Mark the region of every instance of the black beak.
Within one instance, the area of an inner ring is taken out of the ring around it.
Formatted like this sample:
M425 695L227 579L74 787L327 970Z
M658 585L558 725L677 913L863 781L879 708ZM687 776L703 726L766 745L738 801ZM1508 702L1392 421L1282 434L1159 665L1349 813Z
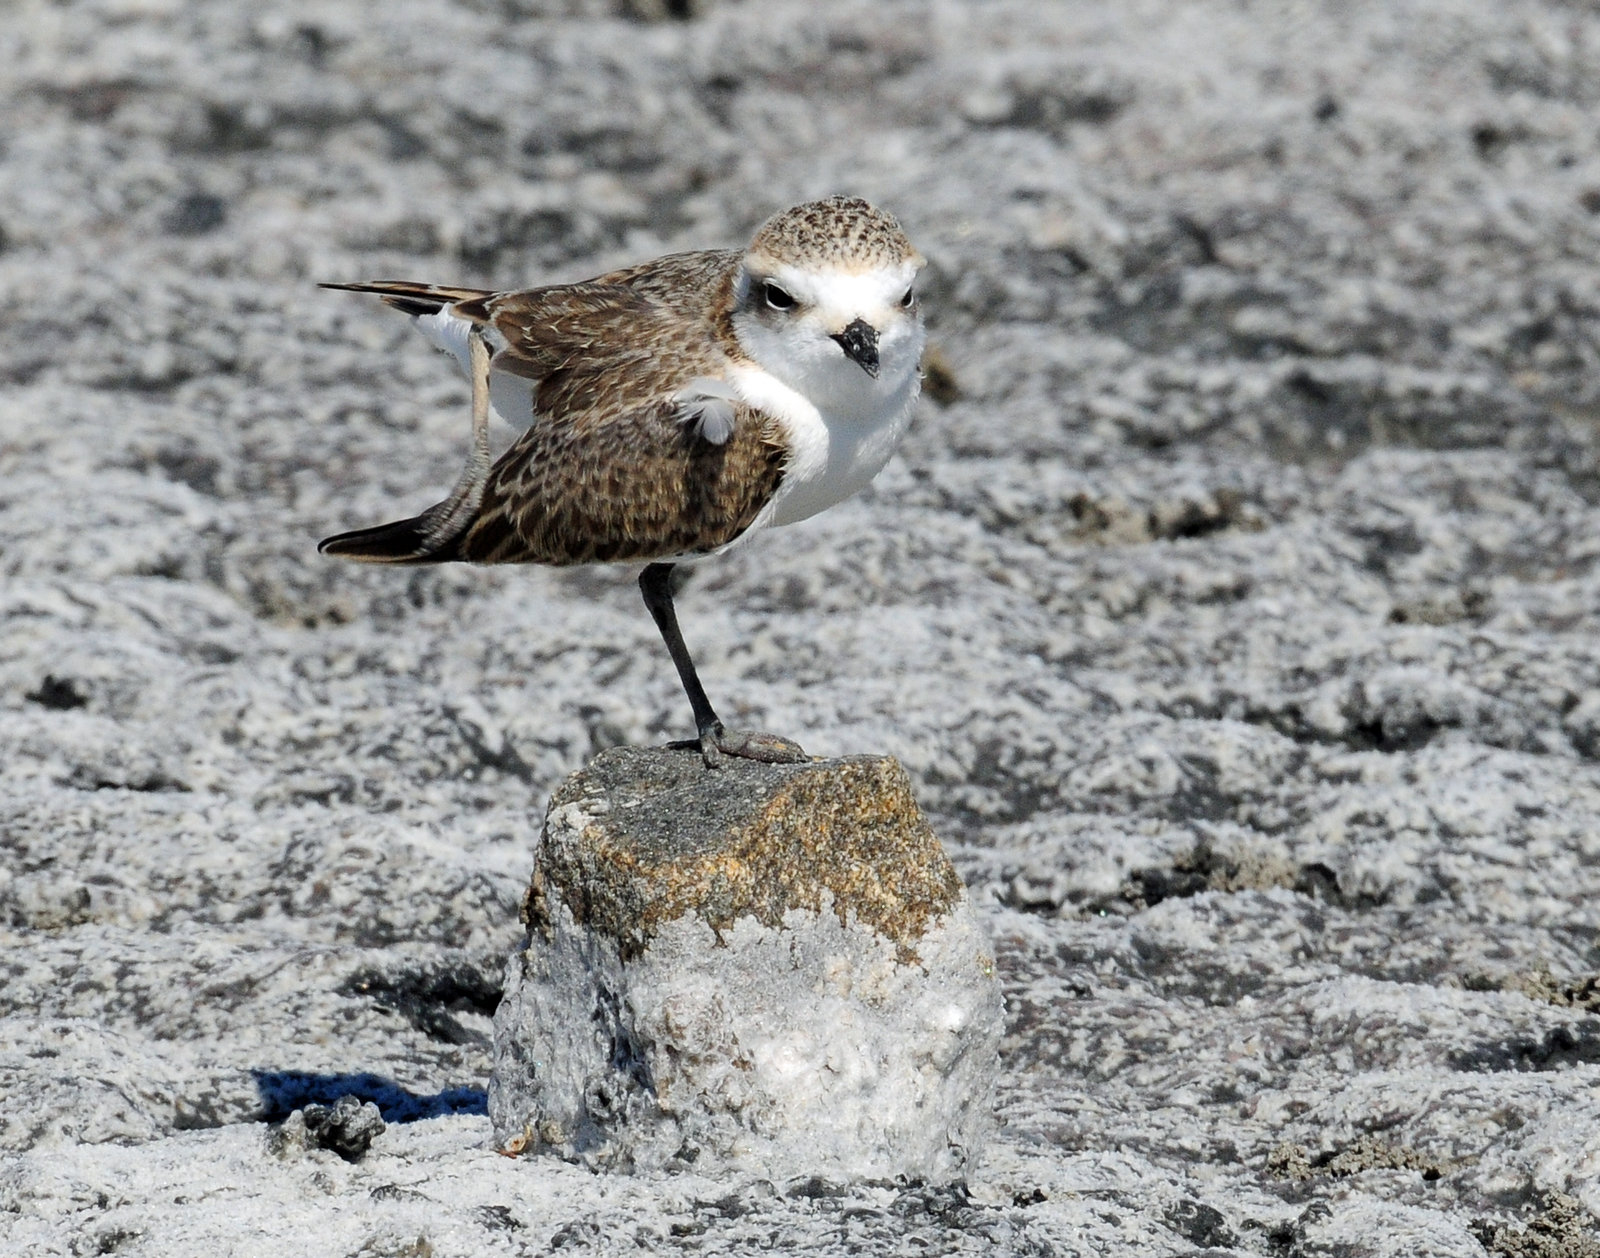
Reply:
M854 361L872 378L877 378L879 371L878 335L876 329L858 317L846 326L842 333L833 335L832 339L838 343L846 356Z

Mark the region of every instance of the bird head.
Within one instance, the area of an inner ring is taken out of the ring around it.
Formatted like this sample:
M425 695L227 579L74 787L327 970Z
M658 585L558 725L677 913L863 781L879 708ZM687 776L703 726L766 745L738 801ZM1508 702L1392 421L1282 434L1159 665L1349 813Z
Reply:
M747 250L735 284L733 324L742 348L763 368L819 405L839 412L873 407L915 382L925 338L914 280L924 263L893 217L856 198L834 197L785 210L762 225Z

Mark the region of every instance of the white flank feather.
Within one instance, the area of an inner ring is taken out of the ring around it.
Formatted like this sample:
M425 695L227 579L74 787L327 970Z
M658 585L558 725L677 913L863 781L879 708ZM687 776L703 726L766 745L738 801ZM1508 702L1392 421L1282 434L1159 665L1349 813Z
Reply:
M448 306L433 314L413 317L413 324L433 345L451 355L464 373L470 378L469 334L473 324L452 314ZM527 428L533 421L532 396L532 382L502 371L492 371L490 378L491 412L509 426L519 430ZM504 341L492 329L485 335L492 349L499 349Z
M735 421L735 403L741 400L738 392L727 382L709 377L696 377L674 395L679 421L693 426L698 436L715 446L725 444L733 434Z

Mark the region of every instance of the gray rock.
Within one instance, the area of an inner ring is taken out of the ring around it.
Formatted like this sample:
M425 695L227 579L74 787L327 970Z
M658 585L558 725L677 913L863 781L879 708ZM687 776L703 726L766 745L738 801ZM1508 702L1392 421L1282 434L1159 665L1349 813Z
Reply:
M297 1112L309 1143L334 1152L347 1161L358 1161L367 1151L375 1139L384 1133L386 1126L377 1106L354 1095L347 1094L338 1098L332 1106L310 1105Z
M489 1112L503 1150L547 1149L591 1163L640 1170L689 1165L706 1174L719 1165L784 1181L801 1178L950 1180L974 1169L988 1133L1002 1011L991 951L952 866L918 809L902 768L890 759L863 757L788 766L735 761L712 773L692 750L605 751L552 796L527 902L528 939L509 965L504 999L496 1016Z

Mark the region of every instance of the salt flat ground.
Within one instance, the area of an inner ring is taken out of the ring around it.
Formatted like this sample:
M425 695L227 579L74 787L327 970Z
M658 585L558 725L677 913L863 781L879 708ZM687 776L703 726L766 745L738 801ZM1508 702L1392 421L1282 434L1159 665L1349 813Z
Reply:
M1593 1254L1600 1227L1600 436L1600 12L1537 0L723 3L687 21L629 16L603 0L15 1L0 19L0 1250L10 1253L429 1255L654 1252L1380 1255ZM599 747L685 734L683 699L627 571L365 570L317 558L317 537L426 506L448 486L467 442L467 389L392 313L312 282L388 275L506 286L574 278L670 249L735 244L776 207L843 189L892 207L931 261L923 295L941 362L904 452L860 500L698 570L679 604L709 688L730 717L790 733L815 753L888 751L902 758L994 934L1010 1009L993 1153L969 1191L595 1176L488 1151L486 1032L547 792ZM391 1124L363 1162L272 1152L266 1120L344 1090L378 1098Z

